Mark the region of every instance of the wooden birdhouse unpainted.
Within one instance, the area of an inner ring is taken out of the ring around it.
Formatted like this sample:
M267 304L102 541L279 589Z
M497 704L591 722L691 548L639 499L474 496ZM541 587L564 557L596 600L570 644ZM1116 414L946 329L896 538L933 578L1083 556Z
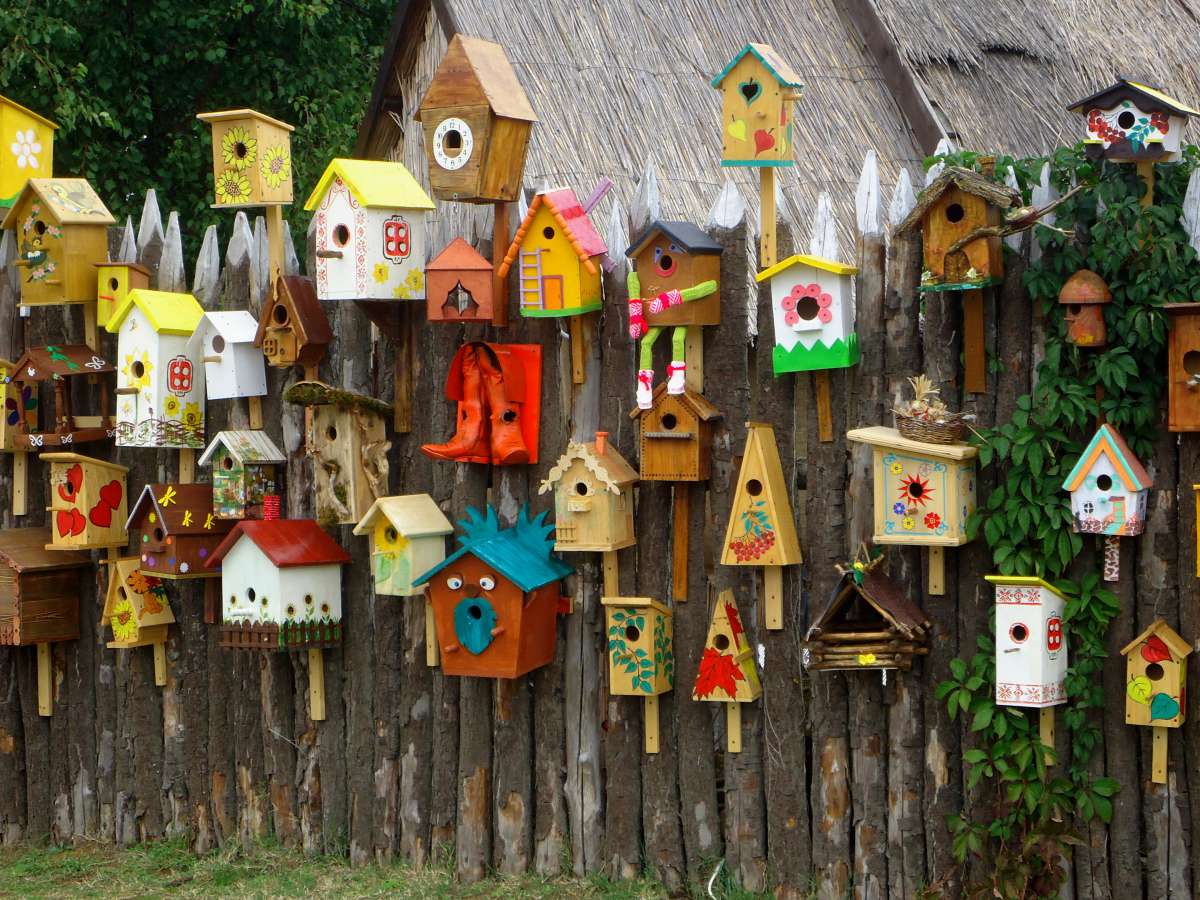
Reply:
M803 89L799 76L771 45L750 42L711 80L711 86L722 93L722 166L781 167L793 165L792 104L800 99Z
M1169 430L1173 432L1200 431L1200 303L1164 304L1163 309L1169 316L1170 326L1168 341L1168 418Z
M267 496L281 493L278 468L286 463L287 458L273 443L264 431L258 430L220 431L213 438L199 460L199 465L212 467L213 512L219 519L262 519L264 514L264 501Z
M452 38L414 117L422 125L431 189L437 199L487 203L515 200L520 189L532 127L537 118L501 44L458 34Z
M1144 83L1119 77L1113 84L1072 104L1068 109L1084 116L1086 120L1085 150L1090 159L1103 158L1118 162L1169 161L1179 158L1182 132L1187 119L1199 115L1198 111L1171 97L1158 88Z
M109 566L109 580L100 624L111 627L113 639L106 645L112 649L127 649L162 643L167 640L169 627L176 621L171 608L167 591L158 576L141 572L139 557L115 559Z
M672 690L675 667L673 651L673 614L669 608L653 598L643 597L601 597L606 616L607 650L609 669L609 695L614 696L656 696Z
M1192 646L1172 629L1163 619L1159 618L1120 651L1126 658L1126 724L1178 729L1184 723L1186 716L1186 658L1192 651Z
M54 134L58 127L55 123L6 97L0 96L0 132L10 143L10 153L0 155L0 207L11 207L29 179L36 176L50 177L53 173L53 154Z
M431 322L491 322L494 299L493 265L461 237L457 237L425 266L426 283L427 319Z
M118 262L95 263L97 283L96 293L97 299L97 326L105 329L116 308L121 305L130 291L138 289L147 290L150 286L150 270L138 263Z
M1070 493L1075 532L1120 536L1132 536L1142 533L1145 527L1148 491L1154 482L1115 428L1105 423L1097 431L1063 484L1063 488Z
M778 566L801 564L802 560L788 488L772 426L768 423L748 422L747 438L738 475L721 557L721 565Z
M10 384L25 408L26 416L17 418L13 425L13 450L38 450L46 447L65 446L106 439L113 436L115 427L110 404L107 376L115 371L114 367L84 344L31 347L13 366ZM89 415L77 413L73 403L72 381L98 375L98 384L89 385L88 396L97 400L97 414ZM48 382L53 388L53 410L47 410L38 400L40 386Z
M274 367L288 367L299 365L307 369L316 367L324 356L333 335L328 319L317 298L312 279L301 276L283 276L273 280L270 302L263 305L254 344L260 346L268 364Z
M1107 334L1104 316L1104 306L1111 302L1112 297L1106 283L1095 273L1085 268L1070 275L1060 291L1059 301L1065 308L1064 317L1068 325L1067 342L1085 348L1103 348L1107 342Z
M995 586L995 631L996 705L1035 708L1043 708L1067 703L1065 682L1068 665L1068 643L1064 626L1065 595L1043 579L1031 576L987 575L985 579Z
M146 575L167 579L190 579L219 576L221 570L206 568L207 560L233 526L233 520L216 517L213 507L213 490L211 485L198 483L159 483L146 485L133 506L126 524L138 553L139 568Z
M413 583L417 577L441 563L446 558L446 536L453 533L453 526L428 493L378 498L354 528L354 534L369 536L373 575L376 594L395 596L418 596L425 592Z
M644 298L652 298L672 290L684 290L710 281L716 283L716 289L706 297L667 308L657 313L645 312L647 327L687 325L720 325L720 289L722 245L697 226L686 222L656 220L648 224L626 250L626 256L633 261Z
M640 467L639 475L642 481L705 481L710 477L713 422L720 418L720 412L699 394L688 389L681 395L668 394L665 383L656 388L650 409L634 408L629 415L639 423Z
M108 257L108 227L116 221L87 181L81 178L47 178L29 178L6 214L2 227L13 230L17 246L21 305L37 306L96 301L97 285L94 263Z
M197 118L211 126L215 207L232 208L287 204L293 201L292 168L290 141L293 126L251 109L237 109L198 114Z
M633 517L633 487L638 479L637 473L608 441L606 432L597 432L595 441L585 443L572 441L540 484L539 495L554 490L555 508L556 550L572 552L609 552L636 544Z
M695 701L751 703L763 694L755 662L753 649L747 637L732 591L723 591L715 604L691 697Z
M26 646L78 639L80 635L80 599L83 588L83 570L92 567L91 555L81 552L53 552L46 547L51 542L51 529L34 527L30 528L11 528L0 531L0 646Z
M204 389L208 400L264 396L267 392L265 359L262 353L254 344L258 326L253 316L246 310L206 312L190 338L187 347L187 355L204 369Z
M856 267L809 255L794 255L756 274L756 281L770 284L775 344L773 355L774 374L851 367L861 358L858 339L854 330L853 279L858 271Z
M128 542L126 523L128 516L126 486L127 467L69 452L42 453L39 458L48 463L51 498L51 543L47 549L64 550L89 550L125 546Z

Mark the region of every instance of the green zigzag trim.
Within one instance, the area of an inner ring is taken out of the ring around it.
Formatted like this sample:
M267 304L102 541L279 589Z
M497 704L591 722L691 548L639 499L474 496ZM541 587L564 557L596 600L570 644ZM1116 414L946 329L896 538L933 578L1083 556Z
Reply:
M773 351L773 368L776 375L792 372L800 372L852 367L861 359L857 334L852 334L845 340L840 339L828 346L819 341L811 348L806 348L798 342L790 351L776 344Z

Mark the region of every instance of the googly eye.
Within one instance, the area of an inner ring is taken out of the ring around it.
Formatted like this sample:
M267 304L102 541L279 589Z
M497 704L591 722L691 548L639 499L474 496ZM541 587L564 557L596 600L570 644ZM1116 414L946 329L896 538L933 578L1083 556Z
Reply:
M663 252L663 248L659 247L654 247L654 258L657 260L662 256Z
M670 246L670 251L673 253L681 253L683 249L673 243Z
M461 589L463 585L463 579L459 576L455 575L447 578L446 583L448 588L455 590Z
M482 589L489 591L495 588L495 579L489 575L484 575L479 580L479 584Z

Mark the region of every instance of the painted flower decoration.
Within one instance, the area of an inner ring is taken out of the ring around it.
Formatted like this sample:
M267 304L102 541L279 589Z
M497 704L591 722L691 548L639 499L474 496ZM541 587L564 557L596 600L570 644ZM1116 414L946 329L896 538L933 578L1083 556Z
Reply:
M817 316L818 320L823 324L827 324L831 322L833 317L832 312L828 309L819 309Z
M262 158L260 165L260 170L264 180L270 188L277 188L286 181L290 181L291 176L290 155L287 149L283 146L275 146L267 149Z
M110 620L115 641L130 642L137 639L138 628L132 604L126 596L114 605Z
M139 389L149 388L150 382L150 374L154 367L150 361L148 352L143 351L139 357L132 355L127 355L122 371L129 386Z
M786 325L794 326L798 324L800 320L798 313L793 310L789 310L784 313L784 320Z
M780 301L781 308L786 311L793 311L796 307L796 297L791 294L789 294Z
M16 164L19 169L29 168L34 169L39 168L38 154L42 152L42 146L33 129L17 130L15 138L10 148L12 153L16 158Z
M190 427L198 427L201 423L202 415L199 404L195 402L189 402L183 408L182 420L184 424Z
M902 524L903 529L911 531L915 528L915 520L912 516L907 516L903 518L901 525Z
M241 172L235 169L226 169L216 177L216 193L219 204L234 204L248 201L250 197L250 184L248 178Z
M903 470L903 465L899 462L893 462L890 467L890 470L893 475L897 475L901 474Z
M163 411L165 416L171 419L178 419L180 415L182 406L178 398L172 395L166 398L163 405Z
M902 502L897 502L892 506L893 514L898 515L903 515L906 510L906 505Z
M147 576L138 571L134 571L127 579L126 583L135 593L142 594L148 591L151 586L150 581Z
M385 263L377 263L373 269L373 278L376 283L383 284L387 282L390 274L388 265Z
M933 489L929 488L927 478L922 478L918 475L909 475L901 480L900 491L900 496L910 504L916 506L924 506L929 502Z
M930 512L925 515L924 520L924 524L927 529L934 530L940 526L941 522L940 515L934 512Z
M255 163L257 156L257 142L244 127L238 126L231 129L225 133L221 140L222 158L226 166L230 166L234 169L240 171L247 169Z

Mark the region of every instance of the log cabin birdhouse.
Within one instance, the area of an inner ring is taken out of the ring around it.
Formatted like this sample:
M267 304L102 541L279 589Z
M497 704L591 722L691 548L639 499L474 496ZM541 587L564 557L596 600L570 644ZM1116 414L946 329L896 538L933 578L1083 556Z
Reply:
M539 486L539 495L553 490L555 503L556 550L572 552L611 552L636 544L633 520L633 487L638 479L637 473L609 443L605 432L597 432L595 441L586 443L571 441Z
M52 538L49 528L11 528L0 531L0 646L30 646L60 641L77 640L80 636L80 599L83 589L83 571L92 567L91 555L83 552L54 552L46 548Z
M213 511L218 519L263 519L265 497L279 494L279 481L276 467L286 463L286 457L262 430L219 431L198 461L201 466L212 465L212 477Z
M721 417L719 411L698 393L687 389L682 395L668 394L665 384L660 384L654 392L651 409L634 408L628 415L639 422L640 478L644 481L668 481L677 482L706 481L710 476L713 422Z
M317 518L323 524L357 524L376 500L387 493L388 471L387 453L391 446L386 437L386 417L392 414L392 407L382 401L335 388L317 381L301 381L289 388L283 398L289 402L315 408L306 446L315 463L316 500Z
M191 294L132 289L114 310L104 329L118 336L117 421L116 446L155 448L200 448L204 447L205 375L203 363L189 355L189 341L205 312Z
M600 263L607 250L606 244L592 224L584 208L570 188L561 188L536 194L497 272L499 279L505 279L515 262L518 270L518 293L521 315L528 317L556 317L580 315L601 309L602 298Z
M292 168L290 141L293 126L250 109L239 109L197 114L197 118L211 126L215 206L227 208L288 204L293 201Z
M693 701L721 702L726 704L727 751L741 752L741 725L740 704L752 702L761 696L762 690L752 649L741 620L732 589L721 592L714 609L703 652L699 662L692 694Z
M210 400L264 396L267 392L265 362L262 352L254 346L258 326L253 316L245 310L205 312L189 339L186 351L188 358L203 366L205 396Z
M328 319L317 298L312 279L300 276L282 276L273 280L270 302L263 305L254 344L260 347L269 366L285 368L298 365L306 369L316 369L333 337Z
M115 262L95 263L97 278L97 327L105 328L110 320L115 309L124 302L129 292L133 290L148 290L150 286L150 270L138 263Z
M1068 109L1084 116L1086 120L1085 150L1090 159L1103 158L1118 162L1141 161L1153 162L1177 159L1180 153L1183 127L1187 119L1200 113L1151 85L1119 77L1113 84L1071 105Z
M1064 317L1068 327L1067 342L1083 348L1103 348L1107 342L1107 335L1104 317L1104 306L1112 301L1112 295L1103 279L1091 270L1081 269L1070 276L1060 290L1059 301L1064 307Z
M575 569L552 554L554 526L545 522L545 512L531 518L527 507L523 506L513 527L500 528L494 509L489 506L484 516L472 508L461 524L460 547L443 561L417 578L413 585L424 585L434 610L443 674L514 679L548 663L554 659L557 634L556 615L566 609L560 583Z
M720 324L720 268L722 245L697 226L686 222L655 220L648 225L626 250L626 256L633 261L641 289L641 297L655 298L674 290L683 291L711 283L712 289L702 298L668 307L659 312L645 312L646 327L690 325L710 326Z
M861 354L855 329L852 290L856 267L809 255L794 255L758 273L755 281L769 283L775 340L773 368L775 374L851 367L857 363Z
M0 146L8 144L8 153L0 155L0 207L11 207L29 179L36 176L50 177L53 172L53 154L54 134L58 126L48 119L0 95Z
M453 533L453 526L428 493L382 497L375 501L354 528L354 534L369 537L376 594L395 596L416 596L424 592L414 584L416 578L441 563L447 557L445 536Z
M782 167L793 165L792 122L792 104L800 99L803 88L799 76L771 46L759 43L749 43L711 80L711 86L722 93L722 166Z
M7 213L1 227L14 231L17 246L21 305L38 306L95 301L98 292L94 263L108 256L107 228L116 221L84 178L29 178Z
M1166 304L1161 308L1169 315L1170 327L1168 338L1168 364L1169 430L1173 432L1200 431L1200 303L1180 303L1176 304Z
M426 279L427 319L431 322L490 322L493 314L494 290L493 266L461 237L457 237L425 266Z
M1139 535L1145 528L1147 496L1153 480L1117 431L1110 424L1100 426L1062 486L1071 494L1071 505L1075 532L1120 536Z
M150 645L163 645L167 639L169 626L176 621L171 609L167 591L160 578L140 570L137 556L111 561L109 569L109 581L101 618L101 626L109 625L113 639L106 645L112 649L128 649Z
M603 596L601 600L606 616L608 675L608 692L610 696L642 696L644 704L644 751L650 754L657 753L660 746L658 696L673 689L675 666L673 647L673 615L671 609L653 598L637 597Z
M1186 719L1186 659L1193 647L1172 629L1163 619L1159 618L1120 651L1126 658L1126 687L1125 718L1126 724L1152 727L1152 782L1167 783L1167 729L1181 727Z
M56 550L86 550L123 547L128 543L126 478L128 469L114 463L67 452L42 453L39 458L49 464L51 507L52 548Z
M13 366L12 374L7 376L15 408L9 408L6 399L6 420L12 429L12 443L15 450L34 450L56 446L68 446L113 437L115 426L111 411L107 378L100 378L98 384L88 387L95 392L99 408L96 415L77 414L73 405L71 384L81 377L110 375L115 368L84 344L31 347ZM39 407L39 387L48 381L53 387L53 412ZM26 415L12 415L22 406Z
M414 117L422 126L432 192L440 200L487 203L516 200L520 188L531 131L537 119L501 44L457 34L452 38Z
M211 485L194 483L161 483L146 485L133 506L126 524L139 555L136 561L143 574L166 579L190 579L219 576L220 571L204 567L209 557L232 528L233 520L217 518L213 509L213 490Z
M986 575L985 579L995 586L995 631L996 705L1039 708L1051 707L1067 702L1065 682L1068 665L1068 645L1064 628L1065 596L1042 578L1028 576Z

